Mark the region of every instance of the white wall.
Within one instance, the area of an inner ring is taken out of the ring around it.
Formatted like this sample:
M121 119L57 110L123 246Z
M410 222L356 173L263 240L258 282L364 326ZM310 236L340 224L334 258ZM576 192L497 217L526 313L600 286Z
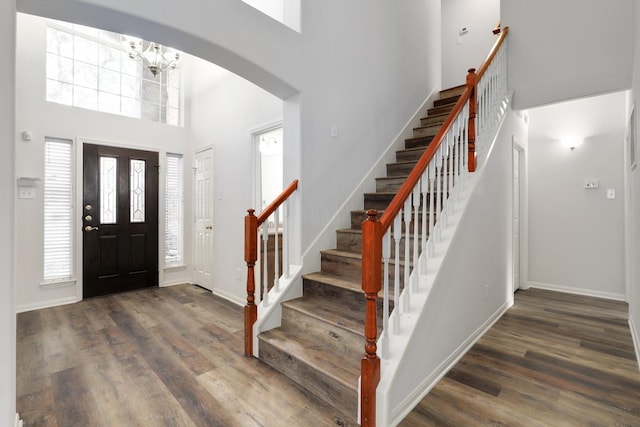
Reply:
M213 225L214 241L213 280L214 292L240 303L245 301L246 265L243 258L244 244L244 217L248 208L261 209L255 205L253 193L255 181L251 131L259 127L283 120L283 101L253 84L206 61L194 57L193 72L190 76L192 94L189 107L192 114L188 126L194 151L213 144L214 162L214 206ZM214 80L209 79L213 75L218 77Z
M6 65L0 68L0 91L3 95L0 99L0 138L3 154L0 158L0 193L4 201L0 205L0 346L0 419L0 425L12 426L16 409L15 371L16 361L15 273L14 221L15 193L16 184L14 171L15 104L15 68L9 64L14 63L15 47L15 0L1 0L0 5L0 56L3 57Z
M509 64L509 86L515 90L514 109L525 109L581 97L629 89L631 85L633 56L632 52L633 42L632 0L603 1L599 0L542 0L538 1L520 0L501 0L502 25L510 27L508 60Z
M640 362L640 167L636 167L632 172L629 167L629 152L628 148L625 152L625 167L627 182L628 201L627 206L627 237L628 287L629 293L628 297L630 317L630 323L636 347L636 354ZM633 87L630 102L636 109L640 108L640 103L636 101L640 96L640 6L636 0L634 6L634 40L633 71ZM640 111L636 111L636 132L640 127ZM637 142L638 134L636 134L636 147L640 147L640 143ZM640 155L636 149L636 154L639 161Z
M626 100L624 91L613 94L578 100L530 110L529 171L529 279L531 286L546 287L598 296L625 299L624 264L624 169L623 162ZM572 151L561 143L563 136L576 136L584 139L584 143ZM599 189L584 189L584 181L591 178L599 179ZM616 194L614 201L606 198L607 189L614 189Z
M404 405L402 400L427 378L435 379L434 375L447 373L448 365L479 334L513 302L512 233L513 198L512 187L512 169L513 137L526 149L527 143L527 127L525 121L509 111L486 166L479 168L479 180L462 217L437 277L432 287L426 304L419 316L420 327L412 338L397 373L387 391L390 401L391 415Z
M479 68L498 37L491 33L500 19L500 0L484 0L480 2L476 0L444 0L442 4L442 87L446 88L456 86L465 83L468 68ZM469 31L461 36L459 32L465 26Z
M161 152L161 164L165 152L186 153L185 162L191 163L188 147L189 136L188 129L50 103L45 101L45 61L46 23L44 19L30 15L18 14L17 54L16 65L17 72L16 133L12 138L15 143L15 176L43 178L44 158L44 137L52 137L74 140L78 144L84 139L100 143L121 145ZM42 183L36 188L36 199L18 199L16 203L16 273L18 310L33 309L58 303L73 302L81 297L81 235L77 236L75 273L78 281L75 286L48 288L40 286L43 279L43 204ZM188 271L184 270L160 275L161 282L172 283L189 280ZM32 131L34 138L30 141L22 141L19 134L26 130ZM81 187L75 187L77 203L81 204ZM160 230L163 230L163 209L160 209ZM76 217L76 231L81 228L81 219ZM190 194L186 191L186 205L190 207ZM191 174L185 174L189 189ZM77 151L77 162L81 161L81 151ZM185 240L185 248L190 248L190 240ZM82 174L79 164L75 174ZM161 189L165 179L161 173ZM190 253L187 249L187 262Z

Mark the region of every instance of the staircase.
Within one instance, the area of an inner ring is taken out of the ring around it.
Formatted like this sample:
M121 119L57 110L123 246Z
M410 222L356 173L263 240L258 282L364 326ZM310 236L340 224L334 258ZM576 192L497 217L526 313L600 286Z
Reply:
M361 224L366 218L366 210L375 209L382 213L444 122L464 89L465 85L441 91L427 117L421 118L421 126L413 130L413 137L405 140L405 148L396 152L396 162L387 165L387 175L376 179L376 192L364 194L364 209L351 211L351 228L337 230L337 248L321 251L321 271L303 276L304 297L282 303L282 327L259 334L259 358L292 379L336 409L336 425L352 424L357 414L358 402L358 379L360 375L360 360L364 351L364 328L365 304L361 283L361 253L362 243Z

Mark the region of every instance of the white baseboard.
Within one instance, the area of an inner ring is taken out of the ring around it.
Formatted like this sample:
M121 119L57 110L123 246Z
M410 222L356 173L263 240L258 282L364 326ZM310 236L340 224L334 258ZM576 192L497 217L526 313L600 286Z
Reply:
M432 389L459 361L473 346L502 316L512 305L513 301L507 301L500 307L453 352L402 402L391 413L389 425L398 425Z
M630 313L628 321L632 338L634 345L635 353L639 368L640 370L640 337L639 332L640 332L635 326L632 315Z
M554 291L599 298L621 301L626 301L626 296L623 294L613 293L588 289L570 287L553 284L529 281L527 284L526 289L530 288L534 288Z
M73 297L68 297L52 300L43 301L39 302L20 305L16 306L16 313L20 313L53 307L70 304L78 302L75 296Z
M215 289L211 290L212 294L222 298L236 305L243 306L244 306L246 302L242 299L237 297L238 296L213 288Z
M177 281L173 281L165 282L159 285L159 287L168 287L180 285L185 284L193 284L191 281L187 280L175 280Z

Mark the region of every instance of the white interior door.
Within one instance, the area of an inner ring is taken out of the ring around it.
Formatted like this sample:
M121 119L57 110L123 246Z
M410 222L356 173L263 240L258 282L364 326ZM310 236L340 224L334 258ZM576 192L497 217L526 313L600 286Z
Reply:
M193 196L194 204L194 240L195 244L194 251L194 265L193 278L196 284L211 290L213 289L212 271L213 261L213 149L210 148L203 151L196 153L194 157L194 192Z
M513 292L520 288L520 208L521 204L520 183L520 152L518 147L514 146L513 153Z

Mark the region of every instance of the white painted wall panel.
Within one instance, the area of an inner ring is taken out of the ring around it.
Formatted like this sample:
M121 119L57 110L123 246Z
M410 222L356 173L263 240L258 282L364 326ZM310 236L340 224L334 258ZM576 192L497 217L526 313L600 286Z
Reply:
M530 110L529 203L529 280L533 286L548 286L588 294L624 299L624 166L623 162L626 100L624 91L613 94L574 101ZM565 135L584 138L584 144L571 151L560 142ZM591 178L599 179L599 189L584 189L584 181ZM617 192L614 201L606 198L607 189L613 189Z
M208 76L221 73L219 67L199 59L194 59L194 67L191 75L192 94L190 102L191 119L188 124L191 134L190 140L193 150L213 144L214 156L214 191L212 195L214 206L213 224L214 244L213 269L214 273L213 284L215 292L239 303L246 301L246 265L243 258L244 244L244 217L248 208L261 209L253 205L253 168L251 130L283 119L283 101L249 82L231 73L225 72L215 81L211 81Z
M456 86L465 83L468 68L479 68L498 37L491 33L500 19L500 0L484 0L480 2L476 0L447 0L442 2L442 87L446 88ZM468 32L462 35L458 34L462 28L467 28Z

